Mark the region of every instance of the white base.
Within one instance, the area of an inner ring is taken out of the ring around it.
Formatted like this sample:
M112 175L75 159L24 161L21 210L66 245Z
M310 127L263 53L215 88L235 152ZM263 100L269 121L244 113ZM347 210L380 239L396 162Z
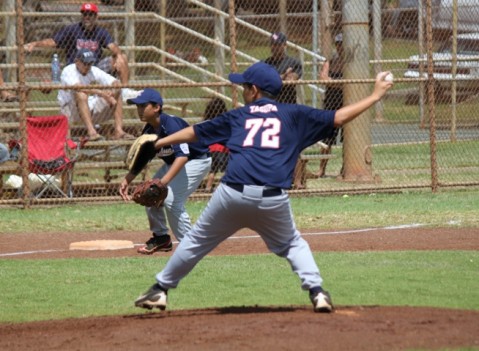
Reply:
M75 242L71 243L69 249L72 250L111 250L126 249L130 249L134 248L133 242L126 240L92 240L94 241L89 241Z

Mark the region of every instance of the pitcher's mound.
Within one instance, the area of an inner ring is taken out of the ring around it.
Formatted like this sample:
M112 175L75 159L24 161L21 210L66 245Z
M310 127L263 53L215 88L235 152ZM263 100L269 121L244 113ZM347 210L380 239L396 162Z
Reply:
M72 250L110 250L127 249L134 248L134 245L132 241L124 240L94 240L90 241L86 241L76 242L71 243L69 249Z

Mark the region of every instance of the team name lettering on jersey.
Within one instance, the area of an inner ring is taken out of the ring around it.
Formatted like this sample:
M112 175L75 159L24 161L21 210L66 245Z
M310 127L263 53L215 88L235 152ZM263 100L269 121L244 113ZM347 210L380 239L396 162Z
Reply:
M83 48L90 49L88 50L94 51L98 50L99 46L99 45L98 41L89 40L81 39L77 39L77 43L76 46L78 50L82 49Z
M172 147L170 146L165 146L167 147L163 147L158 151L157 156L161 158L164 157L170 156L174 154L174 151Z
M277 106L272 104L265 104L267 105L260 106L254 105L250 106L250 113L263 113L276 112L278 111Z

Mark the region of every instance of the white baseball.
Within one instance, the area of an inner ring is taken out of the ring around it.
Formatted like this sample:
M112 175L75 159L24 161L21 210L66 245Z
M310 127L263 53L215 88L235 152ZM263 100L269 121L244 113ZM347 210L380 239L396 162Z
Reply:
M393 82L394 77L392 73L390 73L386 75L384 79L385 81L389 82Z

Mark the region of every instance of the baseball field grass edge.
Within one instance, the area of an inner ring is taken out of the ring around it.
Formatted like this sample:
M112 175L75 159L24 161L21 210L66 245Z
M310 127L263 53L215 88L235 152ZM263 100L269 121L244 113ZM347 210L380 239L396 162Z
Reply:
M479 189L469 189L434 193L427 191L405 192L394 194L376 194L348 196L325 196L292 198L291 203L297 226L304 229L312 228L333 229L376 227L419 223L429 226L442 227L446 226L479 227ZM45 208L34 208L29 210L1 209L0 233L56 232L119 231L148 231L148 223L143 207L133 204L111 204L109 205L80 205ZM188 201L186 206L193 223L206 205L206 201Z

